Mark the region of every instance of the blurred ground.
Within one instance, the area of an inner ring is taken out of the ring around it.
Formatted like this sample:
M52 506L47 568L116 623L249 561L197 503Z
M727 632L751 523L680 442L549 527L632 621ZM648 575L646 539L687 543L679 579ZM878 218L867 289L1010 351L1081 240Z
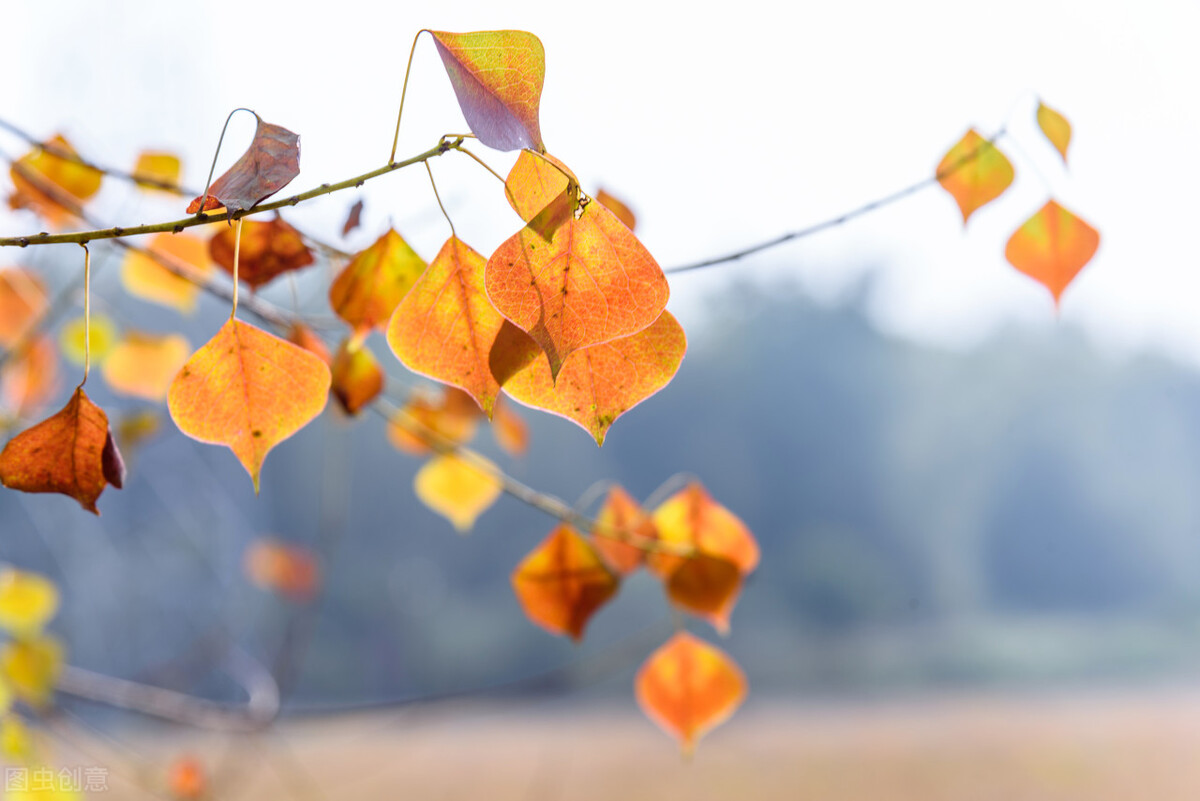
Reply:
M278 732L258 737L164 738L148 731L123 733L119 751L107 740L80 738L78 754L60 753L60 764L112 757L109 799L149 797L130 780L131 754L144 761L142 783L156 783L152 768L183 752L194 752L216 771L213 798L562 799L596 800L817 799L824 801L1080 801L1196 799L1200 791L1200 687L1086 692L974 694L894 701L803 704L758 699L702 742L692 762L683 761L671 743L626 703L591 709L534 703L505 706L448 706L284 724Z

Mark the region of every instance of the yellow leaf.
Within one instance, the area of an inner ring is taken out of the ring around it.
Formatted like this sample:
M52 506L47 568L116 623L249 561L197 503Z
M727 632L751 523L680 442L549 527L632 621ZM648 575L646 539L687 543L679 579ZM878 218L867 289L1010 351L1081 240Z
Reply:
M117 330L115 324L107 316L92 314L90 322L90 329L87 338L90 342L92 363L96 364L103 360L112 349L117 339ZM85 360L85 321L82 316L66 322L60 331L60 349L65 359L82 367Z
M133 173L135 179L141 187L153 189L161 189L163 184L177 187L181 171L181 162L178 156L168 152L146 150L139 154Z
M130 294L147 301L172 307L183 313L189 313L194 310L197 298L213 269L208 250L208 243L201 238L187 234L161 233L152 238L145 252L130 249L122 262L121 277L124 287ZM169 265L181 274L177 274L165 265Z
M104 363L102 372L106 381L116 392L155 401L165 401L170 384L189 356L192 348L186 338L177 334L161 336L131 331L114 347Z
M975 211L998 197L1012 184L1015 174L1011 163L1004 154L972 128L947 152L938 166L935 174L939 183L954 198L963 216L964 226Z
M51 581L38 574L7 567L0 569L0 626L15 634L23 636L39 632L57 611L59 600L57 589Z
M479 457L474 457L473 461L479 461L479 467L451 453L433 457L418 471L414 479L414 486L417 497L431 509L446 518L462 533L470 530L478 516L491 506L501 493L501 486L490 470L498 470L492 463Z
M62 667L63 647L56 637L44 634L33 638L13 640L6 643L0 649L0 672L8 681L14 694L20 699L35 707L44 706L50 699Z
M31 742L28 731L22 719L15 714L6 714L0 720L0 754L10 760L21 761L28 759L32 752ZM0 694L8 692L1 681L0 683ZM0 710L5 708L4 700L0 699Z
M1070 124L1063 115L1039 101L1036 117L1038 125L1051 144L1057 149L1065 163L1067 159L1067 150L1070 143L1072 132Z

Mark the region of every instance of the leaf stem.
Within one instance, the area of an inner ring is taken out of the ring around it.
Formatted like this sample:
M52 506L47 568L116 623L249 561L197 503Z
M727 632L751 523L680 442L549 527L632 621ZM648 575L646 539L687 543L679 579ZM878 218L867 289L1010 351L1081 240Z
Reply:
M394 136L393 143L389 157L388 164L390 165L394 163L398 142L400 127L408 82L415 53L415 48L420 35L426 31L426 28L418 31L414 37L406 67Z
M208 192L211 187L212 179L219 154L228 125L232 118L232 116L240 111L245 111L253 114L258 121L261 122L259 115L251 109L240 107L230 112L223 126L221 134L213 157L205 187L200 197L200 205L198 214L203 214L207 204Z
M90 276L91 272L90 259L90 251L86 243L79 243L85 252L84 275L84 369L83 378L79 385L81 389L88 379L90 368Z
M240 241L242 230L243 219L237 218L235 225L235 234L234 251L233 270L232 307L230 316L230 320L234 319L236 315L238 304L239 286L240 282L239 277Z
M428 162L425 162L424 165L427 171L436 200L441 210L451 229L452 235L457 239L455 227L441 200L431 168Z

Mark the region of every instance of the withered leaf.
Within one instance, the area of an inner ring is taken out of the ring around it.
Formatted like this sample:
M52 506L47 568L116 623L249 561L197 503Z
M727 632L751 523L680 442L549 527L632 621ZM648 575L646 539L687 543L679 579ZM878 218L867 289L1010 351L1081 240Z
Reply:
M200 198L195 198L186 209L188 214L224 207L231 212L248 209L280 190L299 174L299 136L285 128L258 119L255 136L249 148L235 164L211 185L202 207Z

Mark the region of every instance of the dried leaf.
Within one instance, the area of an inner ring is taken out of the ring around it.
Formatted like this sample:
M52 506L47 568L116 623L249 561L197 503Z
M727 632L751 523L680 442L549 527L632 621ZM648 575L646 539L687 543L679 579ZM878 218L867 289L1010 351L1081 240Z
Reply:
M572 183L578 188L578 180L570 169L556 158L548 154L537 154L527 150L521 152L505 180L505 194L510 205L524 221L529 222L545 209L559 196L564 194Z
M315 259L298 231L281 219L277 218L266 222L242 219L239 262L239 279L254 288L267 283L280 274L313 264ZM235 229L231 226L223 226L209 241L209 252L212 260L232 276L234 261Z
M332 283L329 294L331 307L340 317L357 330L366 330L384 326L426 268L425 262L417 255L394 229L390 229L371 246L357 254Z
M609 209L622 222L632 231L636 228L636 216L633 212L626 204L603 189L599 189L595 195L594 199Z
M621 487L614 484L609 490L606 500L596 515L596 531L592 536L592 542L611 567L621 575L627 575L635 571L643 562L646 551L641 545L652 544L658 537L652 518L633 497Z
M499 389L488 365L490 350L505 319L489 303L484 284L486 259L452 235L396 308L387 327L387 341L394 354L410 370L458 387L471 395L490 418Z
M1005 256L1014 267L1038 281L1049 289L1057 306L1063 292L1079 272L1093 257L1099 247L1099 233L1087 223L1051 199L1035 214L1019 227L1009 239L1005 251Z
M1000 196L1013 182L1015 173L1012 164L1000 150L971 128L959 142L950 149L939 164L936 171L937 180L956 201L963 216L964 225L975 211Z
M159 233L151 239L144 252L132 249L127 251L122 263L121 276L124 287L130 294L147 301L171 307L183 313L193 312L202 287L212 273L212 262L209 256L209 244L201 238L187 234Z
M9 208L33 210L53 227L59 227L73 217L52 195L60 192L64 199L80 205L99 191L103 173L71 159L52 154L41 148L36 148L12 164L10 174L16 191L9 199ZM75 155L76 151L63 136L57 135L47 143L55 151ZM38 187L39 183L48 184L56 193L44 191Z
M392 445L401 451L415 455L423 455L432 452L426 436L434 436L438 442L453 446L464 444L473 438L482 413L474 400L463 391L453 387L445 387L439 399L434 401L422 396L414 397L394 415L388 426L387 435Z
M20 268L0 268L0 347L8 348L20 341L34 321L44 313L47 306L47 295L42 281L31 271Z
M188 214L224 207L231 212L248 209L280 190L299 174L299 136L280 126L268 123L259 118L254 139L248 149L230 169L213 182L201 208L201 198L194 199L187 208Z
M1058 150L1065 164L1067 160L1067 151L1070 143L1072 132L1070 124L1064 116L1039 101L1036 118L1039 127L1050 143Z
M601 446L608 430L616 419L669 383L679 368L686 349L686 336L670 312L663 311L655 323L637 334L573 352L565 361L555 383L546 361L538 357L536 346L529 339L522 355L508 337L497 338L498 351L493 352L492 368L498 379L508 373L502 385L505 392L519 402L569 419L587 430ZM513 372L513 366L524 364Z
M425 505L451 522L460 533L465 533L472 528L476 519L494 503L501 493L501 487L493 472L497 469L492 463L476 455L469 461L452 454L441 454L433 457L420 468L414 479L414 488L417 496Z
M487 263L485 280L487 293L497 310L536 341L548 357L552 379L556 378L569 354L577 350L636 334L659 318L670 292L661 268L636 238L607 208L593 202L562 218L556 202L497 249Z
M115 392L157 402L165 401L172 381L189 357L191 346L186 338L179 334L158 335L129 331L111 351L103 365L102 372L105 380Z
M28 417L48 403L58 388L58 362L56 349L51 338L43 335L34 339L14 353L0 368L0 407L8 409L19 417Z
M342 229L342 236L345 237L361 225L361 216L364 206L363 200L359 199L350 209L346 220Z
M0 646L0 681L6 680L17 697L36 708L42 708L50 701L62 667L63 647L57 638L47 634L42 634L34 637L12 640Z
M307 547L269 538L255 540L245 552L243 564L246 575L250 582L260 589L278 594L295 602L309 601L315 596L320 584L320 570L319 561L315 553Z
M635 692L639 705L647 716L669 734L679 740L685 753L690 753L700 737L729 718L743 701L748 688L744 674L728 655L719 649L682 630L651 655L638 672L635 682Z
M132 174L135 181L144 188L161 190L172 187L178 187L182 168L181 161L177 155L169 152L146 150L139 154Z
M570 526L564 523L558 526L541 544L525 557L512 574L513 588L526 614L531 620L554 634L567 635L578 641L582 638L586 625L594 613L614 596L619 587L619 579L607 566L589 542Z
M57 611L59 604L59 595L54 583L40 574L19 570L9 566L0 568L0 627L17 636L27 638L40 632Z
M350 337L343 342L334 358L331 369L332 379L332 392L344 411L350 415L357 415L359 411L382 392L384 385L384 375L373 353L354 337Z
M471 130L485 146L504 151L526 148L544 150L539 124L539 104L545 75L544 50L540 40L531 33L511 30L465 33L431 32L465 118Z
M180 431L199 441L228 446L249 473L258 492L261 466L268 452L316 417L324 408L331 381L329 368L314 354L246 323L231 318L211 340L194 353L175 378L168 393L168 409Z
M68 361L78 366L84 366L86 354L85 346L90 343L91 360L97 363L105 359L117 342L118 334L116 326L111 319L104 315L92 314L89 326L83 317L76 317L63 324L59 336L59 344L63 357Z
M56 414L15 436L0 453L0 483L9 488L31 493L56 492L75 498L84 509L99 515L95 502L109 483L119 490L124 480L124 467L111 435L104 411L91 402L81 387L76 389L67 405Z

